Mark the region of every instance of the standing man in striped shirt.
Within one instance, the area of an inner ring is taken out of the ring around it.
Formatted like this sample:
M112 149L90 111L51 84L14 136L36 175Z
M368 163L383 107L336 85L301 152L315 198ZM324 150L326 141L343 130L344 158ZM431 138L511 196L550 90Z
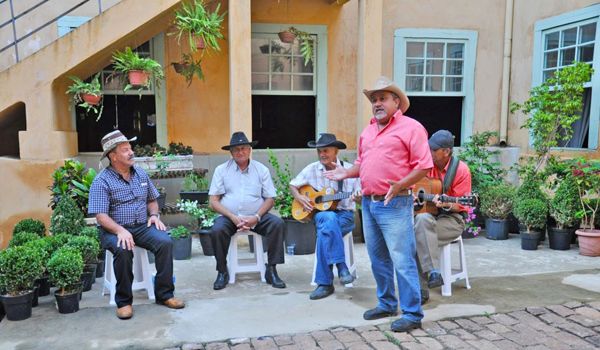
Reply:
M134 155L130 143L137 138L127 139L118 129L102 137L101 141L103 152L101 159L108 157L111 164L99 173L93 182L89 193L88 214L95 215L100 229L102 246L113 254L113 264L116 281L115 301L117 305L116 316L121 319L130 319L133 315L132 300L133 262L133 249L136 244L154 253L157 271L155 282L155 291L156 303L175 309L179 309L185 306L184 302L174 297L172 242L160 217L157 200L159 194L149 177L142 169L134 165Z

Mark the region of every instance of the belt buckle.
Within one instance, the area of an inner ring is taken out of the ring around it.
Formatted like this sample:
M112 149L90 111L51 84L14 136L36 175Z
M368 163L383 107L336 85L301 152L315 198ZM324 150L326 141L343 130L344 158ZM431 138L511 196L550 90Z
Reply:
M378 200L375 198L379 196L380 195L372 194L370 196L372 202L380 202L380 200Z

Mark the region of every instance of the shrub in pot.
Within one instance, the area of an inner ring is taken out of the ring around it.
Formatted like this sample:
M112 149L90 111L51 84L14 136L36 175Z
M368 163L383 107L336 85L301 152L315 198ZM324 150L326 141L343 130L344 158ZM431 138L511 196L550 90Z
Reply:
M574 227L577 221L576 214L580 207L579 199L579 195L574 177L569 173L560 183L552 199L550 200L549 213L556 223L556 226L552 226L548 227L549 245L551 249L560 250L569 250L574 231L571 227Z
M63 233L73 235L79 235L85 225L83 213L72 198L68 196L62 196L54 209L51 217L50 230L53 234Z
M186 175L182 183L182 188L180 192L180 196L181 200L185 200L196 201L200 204L205 204L208 200L208 195L209 183L206 177L198 175L194 172L190 172L190 173Z
M189 230L184 226L180 225L175 228L171 229L170 233L169 233L173 241L173 258L176 260L185 260L190 259L191 255L191 235Z
M91 238L95 240L98 244L99 248L98 253L96 257L96 278L102 277L104 273L104 251L101 247L100 236L100 232L96 226L86 226L81 232L81 236L86 236Z
M35 233L41 237L45 236L46 229L45 225L42 221L34 219L29 218L20 221L16 224L13 230L13 235L19 232L31 232Z
M35 233L29 232L19 232L15 234L14 234L10 241L9 242L9 247L21 246L31 241L33 241L41 239L40 236Z
M92 285L95 281L97 261L97 256L100 248L97 240L93 238L85 236L75 236L70 238L65 246L73 249L79 251L84 263L84 271L82 275L83 291L87 291L91 290Z
M547 203L539 199L526 198L517 200L514 209L514 214L526 228L526 230L521 230L521 247L525 250L536 250L541 236L541 232L546 223L548 212L548 208Z
M71 99L74 104L84 109L88 113L92 112L96 117L96 122L100 119L103 109L103 104L101 103L102 95L102 88L100 82L100 73L98 73L88 82L84 81L78 77L74 76L68 76L72 80L72 84L68 88L66 92L67 94L71 94Z
M47 271L47 263L53 252L53 245L50 239L45 237L45 238L40 239L32 241L26 243L25 246L30 247L37 250L41 253L42 257L43 270L40 276L36 279L34 283L38 288L38 296L44 296L49 295L50 290L49 277Z
M487 217L485 227L486 225L486 236L488 239L499 240L503 240L508 239L508 224L507 217L512 210L515 193L515 189L513 186L506 183L500 183L500 184L483 188L480 194L480 198L481 212Z
M78 251L72 248L64 247L58 250L53 254L48 263L48 270L51 280L58 288L55 295L59 313L72 313L79 310L80 277L83 271L84 266L83 259Z
M7 319L16 321L27 319L31 316L34 282L43 272L43 254L41 250L28 246L15 246L0 252L0 289L6 293L2 295L2 301L6 314Z
M581 220L581 228L576 231L578 238L581 255L592 256L600 256L600 230L596 227L600 213L600 162L592 160L580 159L574 167L572 173L577 184L580 202L581 206L577 213L577 218Z
M88 196L91 185L96 175L95 169L91 168L86 168L85 163L74 160L65 160L64 165L56 169L52 175L53 183L50 188L52 197L49 206L54 210L61 198L67 196L73 198L82 213L87 213L88 203Z

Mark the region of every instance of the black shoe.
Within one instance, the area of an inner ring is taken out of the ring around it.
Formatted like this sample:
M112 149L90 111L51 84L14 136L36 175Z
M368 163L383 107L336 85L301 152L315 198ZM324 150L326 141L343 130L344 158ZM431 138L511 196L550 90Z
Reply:
M334 293L334 289L333 285L320 285L310 294L309 298L312 300L316 300L324 298Z
M397 315L397 311L386 311L381 309L377 307L374 308L369 310L368 310L363 314L363 318L366 320L374 320L378 319Z
M421 305L422 305L426 304L429 300L430 296L429 294L429 290L421 288Z
M444 284L441 274L437 272L431 272L429 275L427 284L429 289L440 287Z
M350 272L347 268L340 271L339 272L339 279L341 283L341 284L345 285L351 283L355 280L355 278Z
M391 323L391 330L395 332L406 332L410 330L420 328L421 326L421 322L413 322L408 320L404 318L401 318Z
M229 277L228 272L223 273L219 271L216 279L213 285L213 289L216 290L220 290L226 287L227 283L228 285Z
M275 265L272 266L267 264L266 266L265 277L267 283L272 285L272 287L277 288L286 288L286 284L281 280L277 273Z

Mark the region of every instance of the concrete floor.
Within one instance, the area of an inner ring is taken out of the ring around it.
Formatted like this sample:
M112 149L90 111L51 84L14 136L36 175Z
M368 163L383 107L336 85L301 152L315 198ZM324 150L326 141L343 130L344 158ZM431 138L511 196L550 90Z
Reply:
M127 348L132 349L157 349L184 343L312 331L337 326L353 327L386 322L390 320L364 321L361 313L376 304L375 284L371 274L369 261L364 244L354 245L359 277L351 289L337 285L333 296L317 301L309 301L308 295L314 287L310 285L314 255L296 256L286 255L286 264L277 267L288 287L280 291L260 282L256 273L243 276L235 283L220 291L211 290L216 275L214 258L202 255L199 242L196 236L193 242L193 255L191 260L175 262L176 295L187 301L187 308L180 310L172 310L153 304L143 292L136 292L134 300L135 317L127 321L119 321L114 314L115 308L108 305L108 296L100 297L101 279L97 280L92 291L84 293L79 312L67 315L58 314L54 306L54 296L40 297L40 306L34 308L31 319L18 322L0 321L0 349L95 349ZM508 311L530 306L559 304L569 301L589 301L600 300L600 258L579 256L576 246L570 251L554 251L549 249L546 242L538 251L521 251L519 236L512 235L508 241L493 241L480 237L464 241L472 289L466 290L462 281L453 284L452 297L442 297L438 289L431 292L431 300L425 307L425 320Z

